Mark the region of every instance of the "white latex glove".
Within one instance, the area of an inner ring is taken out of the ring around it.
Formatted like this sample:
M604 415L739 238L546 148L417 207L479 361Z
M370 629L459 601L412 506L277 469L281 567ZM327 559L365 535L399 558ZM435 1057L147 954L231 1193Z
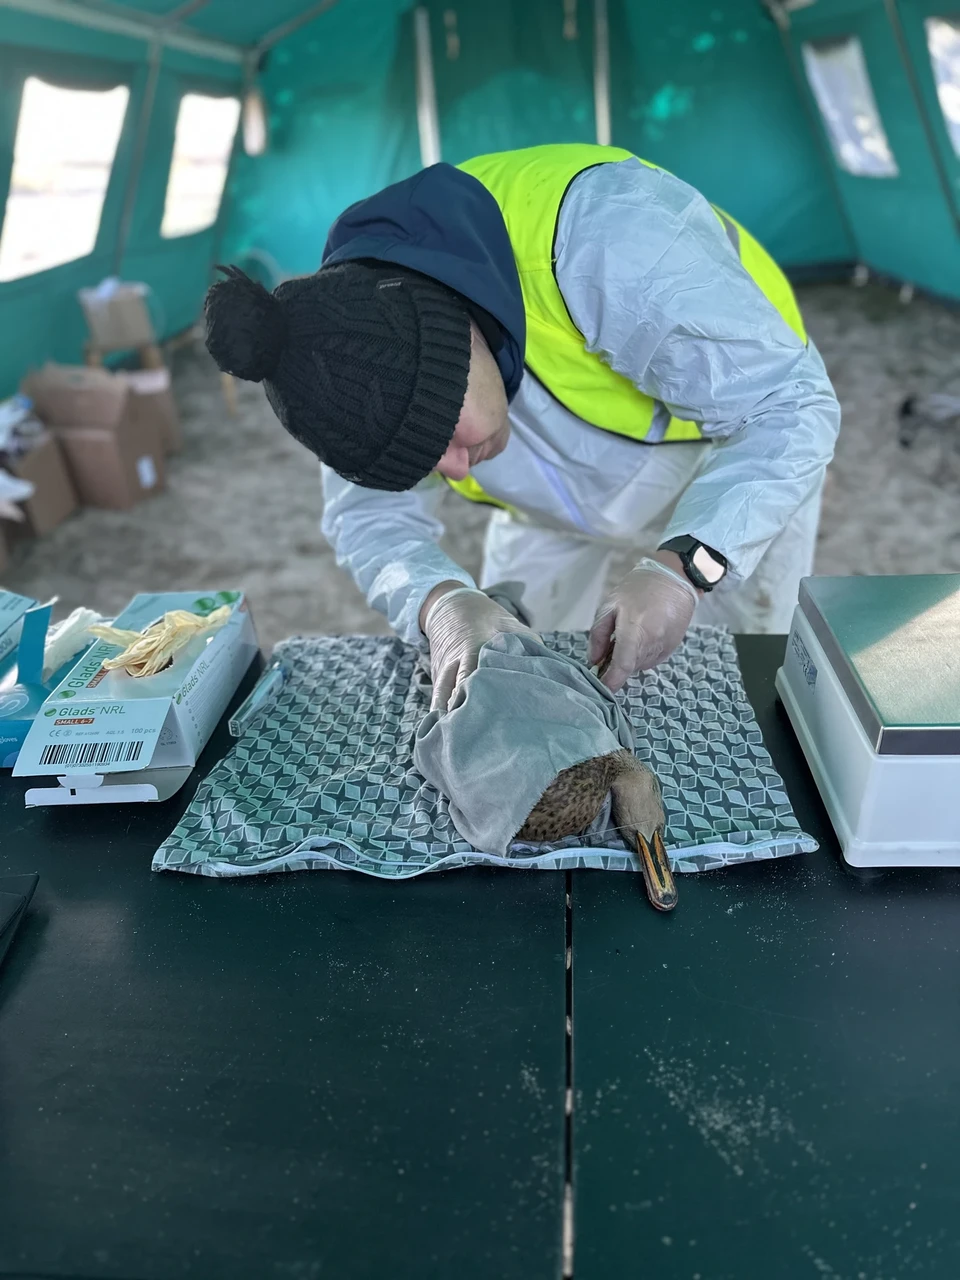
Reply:
M689 625L699 599L699 592L687 578L656 560L644 557L613 590L598 610L589 638L589 662L591 666L612 658L600 681L612 691L617 692L635 672L652 668L672 653L682 639Z
M92 625L104 623L108 620L95 611L82 607L73 610L67 618L51 627L48 631L45 643L42 679L44 684L59 668L93 642L94 638L87 629Z
M423 628L430 645L430 660L433 691L431 711L437 709L445 712L458 685L477 668L481 646L497 634L507 632L537 634L479 589L462 587L448 591L436 600L427 614Z

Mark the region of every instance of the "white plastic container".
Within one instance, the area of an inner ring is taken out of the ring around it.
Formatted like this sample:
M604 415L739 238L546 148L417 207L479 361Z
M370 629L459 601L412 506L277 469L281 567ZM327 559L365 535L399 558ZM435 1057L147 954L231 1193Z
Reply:
M847 863L860 867L905 866L960 866L960 574L907 577L805 579L776 685L835 829Z

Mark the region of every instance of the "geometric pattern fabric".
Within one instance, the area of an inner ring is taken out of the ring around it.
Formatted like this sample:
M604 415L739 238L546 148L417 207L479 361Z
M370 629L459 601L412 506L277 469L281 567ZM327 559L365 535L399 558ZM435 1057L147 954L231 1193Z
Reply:
M447 800L415 772L411 758L416 727L428 712L431 689L425 655L395 637L294 637L274 651L288 673L277 699L266 705L232 749L201 784L185 815L154 857L153 868L225 877L299 870L346 869L391 879L475 864L556 870L578 868L638 871L637 859L610 827L609 802L587 833L548 845L514 844L505 858L479 853L461 838L449 818ZM666 843L674 871L695 872L811 851L817 843L801 831L742 688L733 636L723 628L695 627L672 657L654 670L632 679L620 696L635 733L635 752L660 779L667 818ZM557 632L542 636L548 648L582 661L586 658L586 633Z

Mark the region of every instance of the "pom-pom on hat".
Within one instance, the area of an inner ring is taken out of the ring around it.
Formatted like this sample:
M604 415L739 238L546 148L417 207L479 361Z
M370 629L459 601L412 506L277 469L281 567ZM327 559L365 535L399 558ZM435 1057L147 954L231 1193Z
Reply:
M380 262L352 261L323 268L313 275L284 282L272 293L234 266L217 268L226 276L209 289L204 308L207 347L221 370L246 380L263 382L268 400L285 429L343 477L365 487L395 491L410 489L434 470L453 438L466 393L471 348L470 311L456 292L417 272Z

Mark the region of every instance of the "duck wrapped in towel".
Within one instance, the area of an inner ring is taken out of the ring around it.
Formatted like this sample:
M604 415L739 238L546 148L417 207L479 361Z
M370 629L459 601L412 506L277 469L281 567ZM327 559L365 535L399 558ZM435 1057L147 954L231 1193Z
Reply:
M634 732L616 697L580 663L545 647L534 633L499 634L481 648L478 667L458 687L446 712L432 710L418 726L413 763L422 776L448 798L451 821L464 839L483 852L507 856L512 842L543 843L582 833L598 817L609 795L613 823L624 841L636 849L653 904L665 910L675 905L676 895L663 844L664 813L658 779L633 753Z

